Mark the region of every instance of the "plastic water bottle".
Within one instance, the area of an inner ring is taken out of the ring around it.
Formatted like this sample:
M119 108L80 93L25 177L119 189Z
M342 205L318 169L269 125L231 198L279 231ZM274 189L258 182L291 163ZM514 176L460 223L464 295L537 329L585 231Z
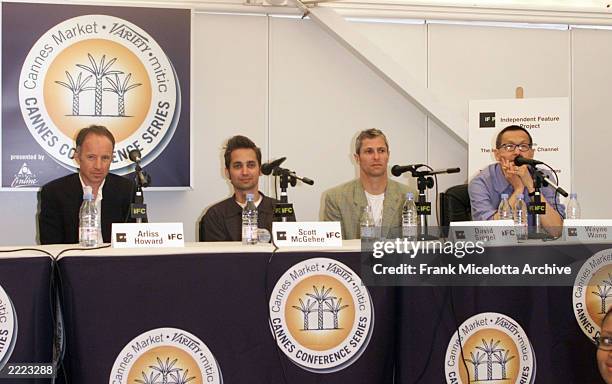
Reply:
M501 201L498 208L499 218L501 220L513 220L513 211L508 199L508 194L501 194Z
M581 211L579 203L577 199L577 193L571 193L566 212L567 219L580 219L581 215Z
M85 247L94 247L98 245L98 239L100 231L100 221L99 214L93 199L92 187L86 185L84 188L83 201L79 213L79 245Z
M242 212L242 244L257 244L258 238L258 213L257 208L254 203L254 195L250 193L246 195L247 202Z
M371 207L368 204L363 210L361 215L360 222L360 237L362 240L371 241L375 239L376 235L376 227Z
M417 210L416 205L414 200L414 196L412 192L406 193L406 198L405 202L403 206L402 215L402 237L406 238L409 240L415 240L417 236Z
M528 227L527 206L524 200L524 194L518 194L517 199L514 210L514 221L516 229L517 235L517 240L526 240L528 237Z

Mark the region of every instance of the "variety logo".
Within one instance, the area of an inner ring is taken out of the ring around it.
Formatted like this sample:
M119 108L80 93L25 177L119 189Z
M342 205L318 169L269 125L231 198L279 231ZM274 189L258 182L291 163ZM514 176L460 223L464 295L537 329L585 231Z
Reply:
M372 334L374 322L374 312L372 302L368 291L357 274L345 265L333 259L315 258L298 263L285 272L277 282L270 298L270 325L278 346L292 362L306 370L317 373L328 373L341 370L353 364L367 348Z
M133 170L133 165L128 156L129 150L138 149L143 153L142 165L147 164L160 154L172 137L176 128L181 103L178 80L171 63L161 48L151 36L137 26L123 19L106 15L84 15L64 21L45 32L32 47L22 66L19 83L19 102L23 118L27 127L40 146L64 167L75 170L76 164L73 159L75 134L83 127L93 124L104 125L112 132L116 140L111 169L120 174L125 174Z
M32 187L38 183L38 179L36 175L31 171L26 162L24 162L17 173L15 175L13 180L11 184L11 188L15 188Z
M474 382L509 383L534 383L536 374L536 360L531 344L526 334L520 325L510 317L502 314L489 312L477 314L463 322L453 336L447 349L445 361L445 374L447 383L461 383L466 384Z
M575 280L572 297L574 314L579 325L583 332L594 342L599 335L601 330L600 326L605 314L612 304L612 249L607 249L599 252L587 259L579 271Z
M219 365L210 350L199 338L184 330L172 328L158 328L144 333L131 340L120 353L114 363L108 384L128 384L138 383L145 384L164 383L183 384L224 383Z
M18 330L16 313L12 301L0 285L0 371L8 361L14 349L17 337L17 330Z

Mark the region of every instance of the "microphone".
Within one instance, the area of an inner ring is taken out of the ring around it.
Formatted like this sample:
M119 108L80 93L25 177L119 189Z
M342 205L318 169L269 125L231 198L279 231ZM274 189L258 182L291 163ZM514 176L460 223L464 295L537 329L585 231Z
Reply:
M143 172L140 166L140 162L142 158L141 152L137 149L133 149L128 152L129 159L135 163L136 163L135 171L137 180L141 187L147 187L150 183L150 178L147 174Z
M141 153L138 149L134 149L129 151L129 159L134 162L138 164L141 160L142 156L141 157Z
M540 164L544 164L544 162L533 159L528 159L520 155L514 159L514 164L518 166L527 165L529 165L535 167L535 166Z
M409 171L411 172L424 165L425 164L414 164L410 165L402 166L398 165L394 165L391 169L391 171L392 175L397 177L402 175L404 173Z
M262 174L266 175L270 175L274 169L280 166L286 159L286 157L283 157L268 163L264 163L261 167L261 170Z

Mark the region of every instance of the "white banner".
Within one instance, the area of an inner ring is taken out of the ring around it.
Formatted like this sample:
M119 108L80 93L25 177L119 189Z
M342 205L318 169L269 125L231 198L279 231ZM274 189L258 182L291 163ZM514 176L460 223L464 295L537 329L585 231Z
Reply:
M568 98L535 98L531 99L515 99L471 100L469 107L469 156L468 169L469 179L473 178L482 169L496 161L493 152L496 136L505 127L511 125L518 125L527 129L532 137L535 151L534 158L548 164L557 172L560 186L569 192L571 184L570 106Z

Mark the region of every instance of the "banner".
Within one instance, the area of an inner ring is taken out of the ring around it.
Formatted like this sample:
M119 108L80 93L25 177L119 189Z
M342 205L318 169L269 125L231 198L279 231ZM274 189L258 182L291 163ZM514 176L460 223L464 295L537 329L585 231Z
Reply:
M106 126L114 135L116 142L110 171L121 176L134 172L134 165L128 157L129 150L138 149L142 154L142 166L152 177L152 187L190 187L190 9L176 9L57 5L49 4L2 3L2 122L1 131L2 189L35 189L54 179L76 171L78 166L74 160L75 138L80 129L93 124Z
M469 179L473 178L482 169L496 161L493 151L497 134L505 127L511 125L518 125L528 130L533 139L534 147L534 158L550 165L555 171L559 178L559 185L569 192L571 183L571 174L570 117L569 110L570 106L568 98L534 98L532 99L514 99L476 100L470 101L469 110L469 154L468 171Z

